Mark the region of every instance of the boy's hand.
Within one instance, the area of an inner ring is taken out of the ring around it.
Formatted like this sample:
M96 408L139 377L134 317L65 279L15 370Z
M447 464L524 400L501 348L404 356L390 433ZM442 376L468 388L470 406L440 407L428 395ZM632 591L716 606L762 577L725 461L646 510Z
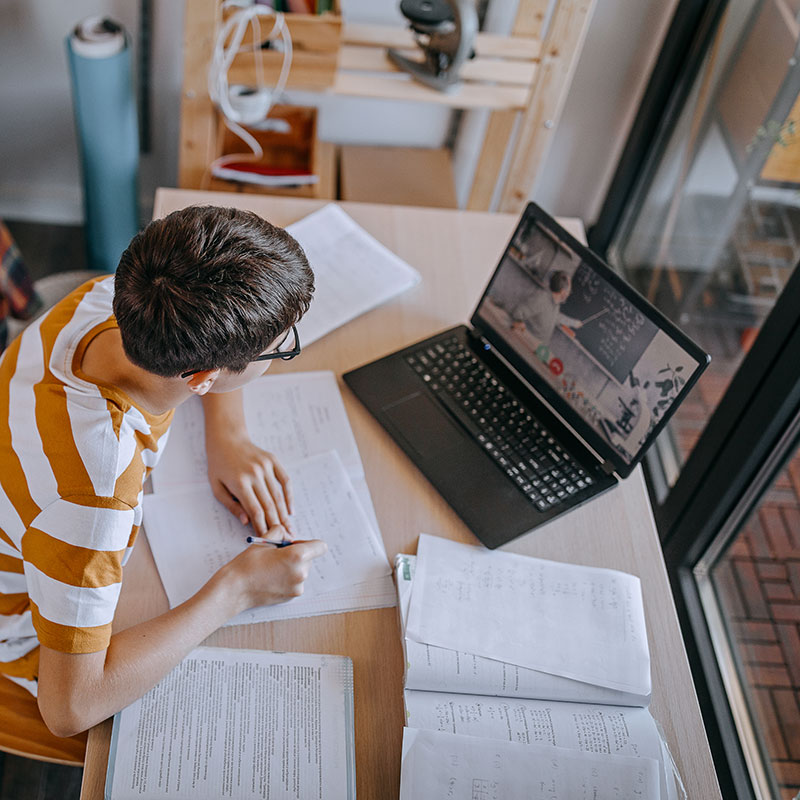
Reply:
M289 476L272 454L256 446L246 434L233 435L207 437L208 476L214 496L244 524L251 523L258 536L266 536L268 529L276 525L282 525L292 532L290 515L294 510Z
M267 545L253 544L222 568L217 574L224 581L234 583L240 611L254 606L279 603L301 595L313 560L327 552L327 544L321 540L296 540L291 546L276 548ZM278 541L286 539L286 532L280 525L270 529L268 538Z

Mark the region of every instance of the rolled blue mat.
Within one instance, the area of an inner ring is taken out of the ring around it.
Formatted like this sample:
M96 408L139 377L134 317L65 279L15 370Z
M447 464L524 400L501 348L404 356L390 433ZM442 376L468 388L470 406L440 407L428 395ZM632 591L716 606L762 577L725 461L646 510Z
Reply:
M132 83L130 39L120 25L101 17L92 17L80 23L65 41L71 76L73 103L82 168L85 229L88 263L91 269L114 272L121 254L139 228L138 193L139 144L136 107Z

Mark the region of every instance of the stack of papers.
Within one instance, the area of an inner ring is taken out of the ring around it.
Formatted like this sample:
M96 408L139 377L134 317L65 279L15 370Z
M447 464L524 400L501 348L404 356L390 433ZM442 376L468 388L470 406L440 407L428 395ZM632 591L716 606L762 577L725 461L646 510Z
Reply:
M296 512L293 519L298 538L320 538L328 542L328 553L315 560L303 595L281 604L250 609L230 621L230 625L391 606L396 604L391 572L364 475L364 471L334 375L328 372L282 374L251 383L244 390L245 420L255 444L275 454L292 478ZM190 400L177 410L171 429L169 443L153 476L154 493L144 498L144 524L156 565L172 608L195 593L217 569L247 547L246 537L254 532L242 524L213 497L207 479L201 402Z
M397 555L395 573L406 664L404 696L408 729L404 737L401 798L416 797L421 786L429 787L425 797L469 798L473 780L488 780L498 796L564 798L606 796L671 800L678 796L673 763L655 720L647 709L651 689L649 655L639 578L622 572L542 560L421 535L417 556ZM489 753L492 770L477 769L477 753ZM541 792L514 793L535 785Z

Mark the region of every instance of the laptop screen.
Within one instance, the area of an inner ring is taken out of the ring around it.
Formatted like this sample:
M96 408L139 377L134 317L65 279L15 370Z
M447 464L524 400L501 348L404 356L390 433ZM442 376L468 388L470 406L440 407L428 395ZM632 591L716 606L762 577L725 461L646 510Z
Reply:
M628 474L707 364L708 356L598 258L534 204L529 204L472 318L472 324L498 349L602 457L609 458L619 473Z

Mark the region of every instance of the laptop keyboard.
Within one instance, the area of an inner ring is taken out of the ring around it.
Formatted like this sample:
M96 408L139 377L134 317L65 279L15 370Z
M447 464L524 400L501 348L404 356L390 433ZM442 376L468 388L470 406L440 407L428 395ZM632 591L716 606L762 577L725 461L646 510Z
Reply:
M487 367L455 336L423 347L405 357L407 362L420 376L439 399L464 425L534 505L542 512L560 504L592 484L593 480L577 462L497 379Z

